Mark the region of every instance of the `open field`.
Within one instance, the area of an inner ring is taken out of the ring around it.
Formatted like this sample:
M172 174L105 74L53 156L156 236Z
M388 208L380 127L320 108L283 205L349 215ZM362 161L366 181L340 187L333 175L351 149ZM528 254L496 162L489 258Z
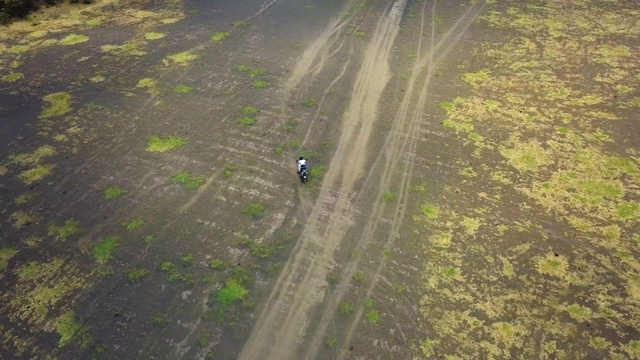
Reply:
M236 359L512 359L640 359L640 124L640 3L626 1L394 0L106 1L48 9L23 22L0 28L0 281L0 358L14 359ZM308 184L301 184L295 173L295 159L302 153L312 166Z

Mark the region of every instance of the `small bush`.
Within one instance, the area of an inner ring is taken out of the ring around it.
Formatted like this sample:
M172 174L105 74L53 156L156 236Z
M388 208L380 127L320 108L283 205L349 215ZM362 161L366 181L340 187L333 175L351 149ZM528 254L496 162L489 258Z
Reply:
M393 192L385 192L382 197L383 200L388 202L391 201L395 200L396 196L397 195Z
M359 283L364 281L364 274L361 272L356 272L355 274L354 272L353 279L354 281L359 282Z
M367 314L366 316L369 322L373 324L375 324L379 322L379 312L376 310L370 310Z
M172 183L184 185L188 189L195 190L203 184L205 183L206 179L204 176L197 176L185 171L186 172L181 172L177 174L171 179Z
M244 106L242 110L245 115L247 116L251 116L256 114L260 112L260 110L252 106Z
M153 318L153 324L159 327L164 327L168 324L168 320L165 316L159 315L158 315Z
M236 21L232 24L236 27L244 27L248 25L248 22L244 21Z
M253 77L260 76L266 74L266 70L263 68L254 68L250 70L250 78L255 78Z

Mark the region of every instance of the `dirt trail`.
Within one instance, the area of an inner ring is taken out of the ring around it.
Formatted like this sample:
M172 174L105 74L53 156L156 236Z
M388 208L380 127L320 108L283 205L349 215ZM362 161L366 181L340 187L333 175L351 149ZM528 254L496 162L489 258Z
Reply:
M378 22L366 52L362 66L357 76L351 100L342 122L341 135L336 152L322 185L318 202L314 206L294 252L285 266L251 334L240 355L240 359L283 359L296 358L301 340L309 326L308 317L313 307L323 301L326 290L326 278L334 253L350 224L350 205L355 182L362 176L367 156L366 151L373 125L377 118L377 105L383 91L391 76L388 58L394 41L398 33L401 16L407 0L398 0L386 8ZM284 90L291 90L305 75L304 68L309 69L317 56L323 57L328 48L317 42L320 49L308 50L286 85ZM321 36L321 42L330 37L333 31L327 30ZM336 28L336 23L332 22L327 29Z

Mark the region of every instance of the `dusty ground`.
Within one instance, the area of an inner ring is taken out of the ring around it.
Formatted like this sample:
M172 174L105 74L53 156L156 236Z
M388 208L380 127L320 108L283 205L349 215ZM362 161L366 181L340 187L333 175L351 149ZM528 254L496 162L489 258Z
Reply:
M640 104L640 5L619 1L295 1L291 0L103 2L53 9L0 31L0 199L3 221L0 226L0 306L1 358L209 358L222 359L593 358L640 358L640 262L640 168L637 115ZM311 159L311 181L303 186L295 176L295 159L300 153Z

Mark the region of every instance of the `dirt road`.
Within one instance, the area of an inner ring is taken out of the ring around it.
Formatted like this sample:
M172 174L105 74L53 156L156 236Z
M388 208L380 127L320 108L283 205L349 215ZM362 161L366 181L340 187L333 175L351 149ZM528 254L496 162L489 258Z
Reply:
M406 94L401 103L388 136L379 152L371 154L371 127L377 122L381 96L391 77L389 59L393 45L400 28L400 21L407 1L397 0L382 11L364 56L352 93L348 108L342 120L340 141L321 188L319 198L312 210L297 246L281 274L241 354L242 359L266 358L271 359L299 358L301 349L305 350L305 359L315 357L330 322L358 264L358 260L351 261L344 269L336 292L329 294L326 278L334 261L334 252L340 245L353 222L352 205L355 198L369 194L376 194L365 229L357 243L358 248L365 247L377 229L385 209L381 196L393 184L400 183L399 200L395 205L395 214L386 243L387 248L392 245L402 221L409 188L416 140L415 134L421 121L427 96L427 89L437 61L443 60L483 8L483 1L470 6L438 39L435 34L435 18L436 1L422 8L422 35L417 37L416 52L418 56L412 69ZM322 71L324 60L336 46L337 38L333 37L350 19L336 19L330 23L321 35L300 60L286 84L286 91L295 91L308 71L313 78ZM346 334L340 358L345 358L346 349L363 313L361 307ZM367 291L371 294L384 263L381 258L379 268ZM322 314L319 322L312 322L311 318L316 311ZM354 186L362 178L366 178L364 187ZM348 3L344 12L353 5Z

